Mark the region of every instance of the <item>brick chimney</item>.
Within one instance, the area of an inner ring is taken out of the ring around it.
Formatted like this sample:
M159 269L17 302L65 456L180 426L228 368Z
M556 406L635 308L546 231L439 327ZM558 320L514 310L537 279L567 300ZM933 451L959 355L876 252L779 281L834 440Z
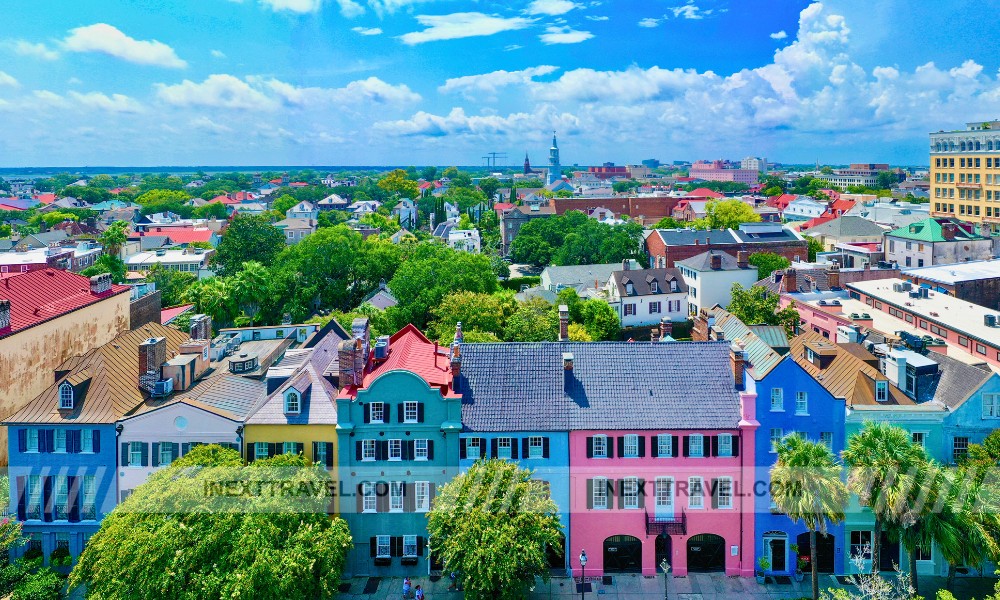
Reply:
M338 346L338 384L341 389L351 385L356 385L354 366L355 360L355 340L344 340Z
M452 379L452 388L457 391L458 388L458 381L461 371L461 347L459 342L452 345L450 360L450 364Z
M783 283L783 291L786 293L791 293L798 292L796 272L794 268L788 267L790 268L785 269L782 279Z
M734 342L731 347L730 356L730 360L734 381L735 388L738 390L744 390L744 372L745 362L743 345L739 342Z
M711 269L716 270L720 270L722 267L722 255L713 253L710 257L710 263Z
M8 299L0 299L0 332L11 328L11 301Z
M651 342L658 342L660 339L660 333L659 328L655 327L651 329Z
M942 225L942 236L947 240L953 240L955 237L957 228L955 224L951 222L947 222Z
M662 317L660 321L659 330L659 336L661 340L669 336L672 336L672 321L667 317Z
M828 280L828 284L830 288L841 288L840 275L840 267L838 262L834 262L829 269L827 274Z
M149 338L140 343L138 347L138 387L147 392L152 392L156 381L160 379L160 368L166 361L166 337L157 338Z
M212 320L209 315L201 314L197 314L192 317L190 323L190 337L194 340L210 340L212 337Z
M111 274L105 273L90 277L90 290L92 294L98 295L111 291L112 279Z
M569 341L568 333L569 315L569 310L567 305L559 305L558 309L559 317L559 341Z
M749 253L748 251L737 251L737 265L740 269L744 269L748 267Z

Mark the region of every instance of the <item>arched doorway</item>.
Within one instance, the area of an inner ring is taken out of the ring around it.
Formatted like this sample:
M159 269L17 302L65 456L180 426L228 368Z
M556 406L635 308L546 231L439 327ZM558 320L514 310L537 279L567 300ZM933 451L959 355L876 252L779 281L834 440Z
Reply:
M778 573L784 573L789 571L788 556L788 536L784 532L778 531L769 531L763 535L763 555L767 560L770 565L769 572Z
M566 569L565 552L565 535L560 534L560 539L557 546L548 545L546 549L549 569Z
M673 563L672 550L672 539L669 535L663 534L659 534L655 540L655 563L657 572L663 572L660 566L665 559L669 565Z
M626 535L608 537L604 542L604 573L642 573L642 542L637 538Z
M698 534L688 539L687 546L687 563L689 572L720 572L725 570L725 539L715 534Z
M817 544L817 569L819 573L833 573L835 568L835 537L831 534L825 535L818 533L816 534ZM799 556L803 557L809 560L810 554L810 537L808 531L797 536L796 540L799 550Z

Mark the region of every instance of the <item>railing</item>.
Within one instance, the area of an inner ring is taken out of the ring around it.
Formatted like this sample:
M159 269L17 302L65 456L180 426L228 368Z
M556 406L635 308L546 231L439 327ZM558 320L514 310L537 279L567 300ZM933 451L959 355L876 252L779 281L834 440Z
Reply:
M680 515L673 515L669 516L661 515L651 515L646 511L646 529L647 535L686 535L686 514L682 511Z

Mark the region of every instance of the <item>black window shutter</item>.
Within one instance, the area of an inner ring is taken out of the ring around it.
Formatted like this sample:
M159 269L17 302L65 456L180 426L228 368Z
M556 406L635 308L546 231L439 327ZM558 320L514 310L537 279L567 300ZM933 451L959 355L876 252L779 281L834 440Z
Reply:
M68 442L71 442L71 448L70 452L76 453L80 453L82 449L82 430L74 430L67 432Z
M50 453L54 451L54 429L48 429L44 431L44 436L46 444L45 452L49 452Z
M671 449L672 457L677 457L680 447L680 436L673 436L672 445Z
M689 436L683 436L683 450L682 454L685 458L689 456Z
M141 454L141 465L145 467L145 466L149 466L149 446L145 443L140 444Z
M383 423L391 423L391 404L387 403L383 403Z
M377 553L377 538L373 536L370 539L370 556L374 558Z
M434 483L430 483L429 485L429 489L428 500L431 501L433 500L435 496L435 492L436 484Z
M93 452L96 453L100 452L100 430L93 430L92 439Z
M617 507L620 509L624 508L624 479L616 480L616 494L618 499L618 503Z
M52 477L42 477L42 488L43 492L42 496L43 504L43 521L48 522L53 521L53 486Z
M489 452L489 448L486 438L479 438L480 456L485 459L489 459L491 456Z
M334 459L333 442L325 442L326 446L326 467L330 468L334 466Z
M23 428L18 430L18 449L20 453L26 452L27 448L26 435L27 431Z
M151 466L155 467L159 466L159 456L160 444L156 442L152 442L152 447Z
M719 447L718 436L710 436L711 440L710 456L715 457L719 456Z
M645 457L645 452L646 440L645 436L640 435L638 438L638 457Z
M511 459L519 459L519 440L516 438L510 438L511 444Z
M181 444L181 454L184 455L188 454L192 446L192 443L186 442ZM273 456L273 454L270 455Z
M608 458L615 458L615 447L614 438L610 437L605 437L605 441L606 453Z
M736 435L731 436L732 456L737 457L739 456L740 438Z
M403 489L403 508L404 512L411 513L415 511L415 500L414 483L405 483Z
M68 519L71 522L80 522L80 515L79 478L75 476L67 476L69 512Z
M415 440L407 440L402 443L403 451L403 460L414 460L415 456Z
M402 536L393 536L391 539L391 555L394 557L401 557L403 553L403 540Z
M388 512L389 504L389 484L385 482L379 482L376 486L376 502L377 512L381 513Z
M297 443L296 446L296 454L300 455L304 454L304 443Z
M719 484L719 479L712 478L710 484L711 502L711 506L714 510L718 508Z
M490 454L495 457L499 456L498 455L498 440L494 437L490 442Z
M278 448L279 444L275 443L268 443L268 456L270 457L274 457L277 453L278 455Z
M176 460L180 455L180 443L172 443L172 451L171 455L173 460ZM233 449L238 451L238 446L237 448L234 443L234 447Z
M712 453L713 447L713 441L717 443L715 436L703 436L702 440L703 442L703 456L713 456L716 455Z
M619 457L624 457L625 453L624 448L624 436L617 436L617 452Z
M424 552L425 542L425 538L422 536L417 536L417 556L423 556Z
M311 449L312 447L312 452L313 462L316 462L318 454L318 447L320 443L321 442L315 442L315 440L312 444Z
M245 458L248 464L254 461L256 456L255 448L255 444L251 442L246 442L246 454Z
M371 405L366 403L363 407L364 414L363 419L364 424L370 423L371 419Z
M594 438L592 437L586 437L586 458L593 458L593 454Z
M424 422L424 403L417 403L417 420L420 424Z
M460 438L460 449L459 447L460 454L460 459L467 459L467 446L472 438ZM430 442L427 443L430 444Z
M379 440L376 444L378 451L377 460L387 460L389 455L388 450L388 440Z
M638 479L637 488L638 508L643 509L645 506L645 479Z
M530 438L526 437L521 439L521 448L522 450L521 455L523 458L527 458L530 456L529 443L529 439Z
M433 460L434 454L433 447L434 449L434 444L433 440L427 440L427 452L428 460ZM464 456L461 457L464 458Z
M357 486L356 495L356 513L361 514L363 511L363 483L359 483Z
M362 461L362 441L355 441L355 461Z
M126 467L124 466L129 466L129 443L121 443L121 466Z
M550 452L549 437L542 437L542 456L546 459L550 457Z
M403 423L405 411L404 410L404 404L400 403L396 405L397 407L397 423Z
M17 517L21 522L26 520L26 476L17 476L15 481L17 498Z
M586 487L587 509L593 509L593 497L594 479L586 479Z
M651 436L650 453L650 457L656 458L660 455L658 454L659 450L659 435Z

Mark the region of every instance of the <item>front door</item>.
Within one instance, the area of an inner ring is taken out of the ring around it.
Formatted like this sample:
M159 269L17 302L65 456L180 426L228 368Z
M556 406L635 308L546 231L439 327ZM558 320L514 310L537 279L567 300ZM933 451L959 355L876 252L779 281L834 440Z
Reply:
M835 537L831 534L824 535L820 533L816 533L817 545L817 572L822 573L829 574L834 572L835 558ZM799 548L799 555L809 561L811 555L810 551L809 532L798 535L796 540Z
M701 534L690 537L687 544L688 572L720 572L725 570L725 553L724 548L725 542L723 538L717 535L709 534Z
M670 536L663 534L657 536L655 543L655 561L657 572L663 572L660 566L664 560L669 564L672 564L673 560L672 555L672 540Z
M771 571L777 573L783 573L787 571L787 537L783 536L765 536L765 555L771 566Z
M880 546L879 567L880 571L894 571L895 567L900 565L900 545L898 539L891 540L887 532L882 532Z
M635 537L624 535L608 537L604 543L604 573L642 573L642 542Z

